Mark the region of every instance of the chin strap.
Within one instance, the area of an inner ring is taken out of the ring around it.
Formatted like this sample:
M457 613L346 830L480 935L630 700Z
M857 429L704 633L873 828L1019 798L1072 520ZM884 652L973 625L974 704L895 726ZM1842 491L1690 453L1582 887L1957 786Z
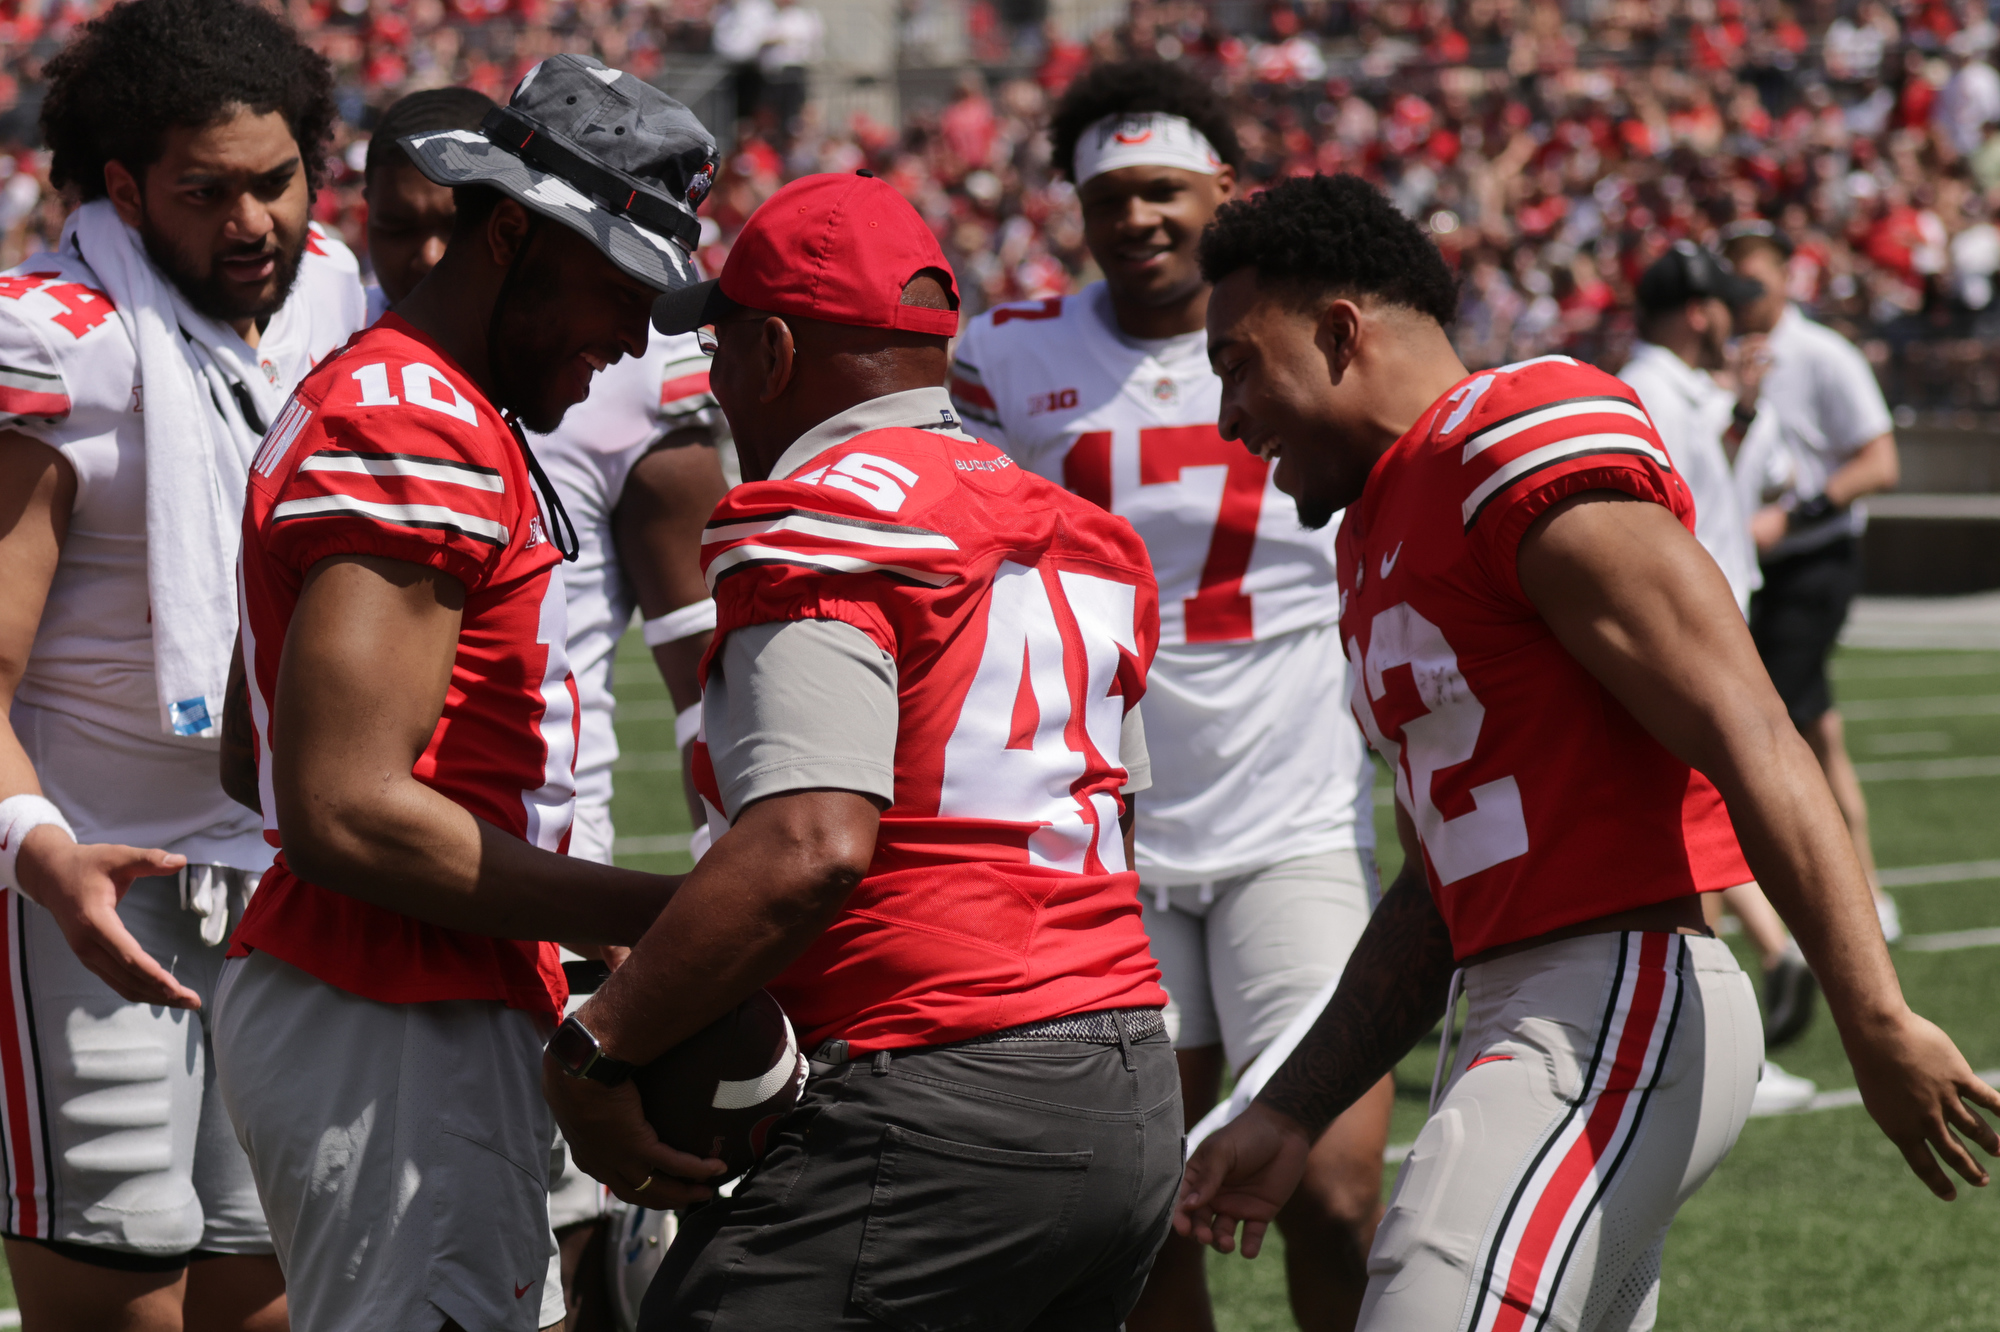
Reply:
M580 543L572 522L555 488L549 480L534 453L517 418L511 412L505 414L506 421L515 438L540 493L543 508L549 517L550 537L566 562L576 562L580 552Z

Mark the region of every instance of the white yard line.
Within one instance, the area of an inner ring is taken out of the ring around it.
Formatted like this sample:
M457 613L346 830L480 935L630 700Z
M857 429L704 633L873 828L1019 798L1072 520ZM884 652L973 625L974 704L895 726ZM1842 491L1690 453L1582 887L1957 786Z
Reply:
M1854 766L1857 776L1864 782L1883 782L1917 780L1952 780L2000 776L2000 756L1969 756L1946 759L1859 763Z
M642 855L684 853L690 849L690 834L667 834L663 835L616 837L613 846L614 855Z
M642 751L622 753L612 766L613 772L658 771L679 771L681 767L681 756L677 750L661 751Z
M2000 694L1967 696L1909 697L1841 700L1836 707L1845 721L1860 721L1927 719L1984 716L2000 716Z
M1883 869L1878 871L1878 880L1883 888L1901 888L1965 882L2000 878L2000 859L1970 861Z
M1942 952L2000 945L2000 928L1978 928L1920 935L1905 935L1898 945L1901 949L1920 952Z

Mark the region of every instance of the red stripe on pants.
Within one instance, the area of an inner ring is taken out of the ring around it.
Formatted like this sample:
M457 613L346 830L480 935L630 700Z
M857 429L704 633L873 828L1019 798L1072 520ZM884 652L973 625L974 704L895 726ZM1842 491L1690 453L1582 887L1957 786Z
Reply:
M1637 1087L1659 1015L1666 980L1665 959L1670 937L1663 933L1647 933L1642 936L1639 970L1613 1066L1582 1133L1569 1149L1535 1205L1522 1235L1493 1327L1495 1332L1518 1332L1531 1307L1551 1247L1579 1193L1589 1181L1624 1116L1626 1104Z
M28 1062L22 1048L22 1017L17 1003L13 981L19 947L16 892L10 889L0 893L0 948L4 948L8 974L0 978L0 1079L4 1079L8 1146L11 1151L12 1194L18 1235L42 1238L34 1181L36 1161L30 1126L30 1111L27 1081Z

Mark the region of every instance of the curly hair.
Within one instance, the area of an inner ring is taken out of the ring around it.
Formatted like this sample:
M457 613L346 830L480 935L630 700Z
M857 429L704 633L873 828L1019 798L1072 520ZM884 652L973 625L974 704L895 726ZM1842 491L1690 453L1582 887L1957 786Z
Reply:
M1208 83L1184 67L1156 59L1143 58L1096 65L1070 86L1055 107L1050 127L1055 167L1073 180L1075 150L1083 132L1105 116L1123 113L1157 111L1183 117L1206 137L1220 158L1240 173L1246 163L1228 105Z
M41 112L42 133L53 154L51 178L58 187L74 186L85 202L105 196L104 165L115 160L137 175L161 158L167 128L207 127L225 121L239 105L259 114L281 113L298 146L310 185L316 189L325 176L327 146L336 116L330 63L301 42L288 24L259 6L238 0L124 0L80 28L74 38L47 65L48 90Z
M1215 284L1242 268L1254 269L1261 283L1280 283L1306 301L1317 302L1333 296L1369 296L1425 314L1447 327L1457 317L1458 283L1433 243L1375 187L1353 174L1290 178L1252 197L1223 205L1200 240L1200 262L1204 279Z

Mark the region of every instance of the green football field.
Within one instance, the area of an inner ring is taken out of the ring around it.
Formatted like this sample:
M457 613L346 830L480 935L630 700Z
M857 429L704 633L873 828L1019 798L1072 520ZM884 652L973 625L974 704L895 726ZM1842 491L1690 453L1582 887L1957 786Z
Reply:
M2000 1196L1966 1187L1952 1205L1934 1200L1857 1105L1753 1120L1721 1169L1683 1211L1668 1240L1659 1326L1677 1332L1881 1332L1885 1329L2000 1329ZM2000 1070L2000 717L2000 652L1844 651L1837 662L1838 691L1871 803L1877 856L1900 904L1910 944L1896 951L1896 963L1913 1006L1948 1030L1978 1070ZM635 639L629 636L619 666L621 763L615 812L626 864L668 871L687 867L686 854L658 850L686 830L664 690ZM1226 1332L1278 1332L1292 1327L1276 1252L1255 1259L1210 1257L1218 1324ZM1854 1084L1836 1035L1824 1011L1803 1039L1778 1054L1783 1066L1835 1092ZM1421 1124L1436 1045L1421 1045L1400 1068L1394 1142L1410 1142ZM1385 882L1399 862L1384 789L1377 788Z
M2000 1236L2000 1196L1966 1187L1952 1205L1934 1201L1859 1107L1850 1105L1751 1121L1730 1158L1682 1213L1668 1241L1659 1326L1677 1332L1876 1332L1906 1329L2000 1329L2000 1284L1994 1255ZM1953 1035L1976 1069L2000 1070L2000 656L2000 652L1844 651L1837 663L1839 695L1872 806L1877 854L1901 907L1908 940L1895 959L1911 1003ZM626 637L618 665L620 768L614 809L622 863L664 871L686 870L687 817L673 748L671 703L636 635ZM1280 1332L1291 1328L1277 1252L1256 1260L1210 1257L1218 1323L1225 1332ZM1785 1067L1836 1093L1854 1083L1825 1012L1802 1040L1778 1055ZM1400 1068L1394 1141L1407 1143L1418 1131L1436 1046L1426 1041ZM1400 859L1381 798L1385 880ZM13 1304L11 1289L0 1285L0 1307Z

